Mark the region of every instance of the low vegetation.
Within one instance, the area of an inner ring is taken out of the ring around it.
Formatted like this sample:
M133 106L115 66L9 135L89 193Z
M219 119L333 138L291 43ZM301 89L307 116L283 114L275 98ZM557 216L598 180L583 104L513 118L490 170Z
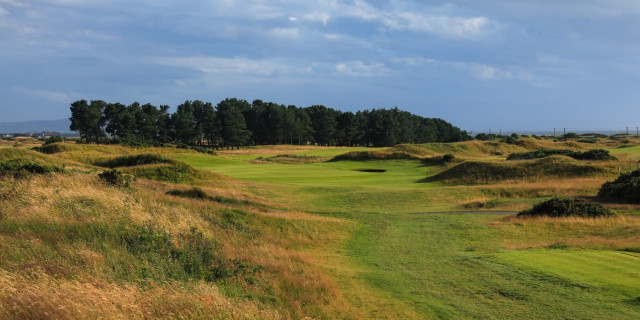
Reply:
M275 156L267 157L259 157L254 160L257 162L275 163L288 164L313 163L323 161L326 157L318 156L303 155L291 154L280 154Z
M598 166L587 164L582 164L572 159L560 156L554 156L541 159L510 163L493 161L466 161L425 179L424 182L440 181L447 183L480 184L494 183L502 181L536 181L565 178L587 177L607 173L607 170Z
M174 164L177 162L160 155L154 154L138 154L136 155L132 155L122 156L114 158L98 161L97 160L96 165L104 167L111 168L127 167L144 165L155 164Z
M561 149L542 149L530 152L518 153L513 153L508 156L506 160L517 160L536 159L543 158L556 155L561 155L570 157L579 160L595 160L599 161L612 160L616 160L618 159L610 155L609 151L601 149L596 149L583 152L581 151L577 151Z
M565 198L555 197L551 199L535 205L532 209L523 211L518 214L519 217L528 216L568 217L585 217L592 218L613 216L612 212L598 203L574 198Z
M58 167L54 166L50 166L34 163L29 163L21 162L14 160L8 161L0 162L0 176L12 176L17 178L26 176L30 174L48 174L56 172L64 172L63 168Z
M505 161L503 154L558 148L583 151L604 146L519 136L514 144L497 141L477 141L401 145L381 149L282 145L218 151L220 157L172 147L135 148L112 145L58 143L60 151L46 155L21 147L0 149L0 161L65 167L65 173L29 174L19 180L10 175L0 177L0 319L162 318L167 319L370 319L481 318L610 319L639 319L637 304L640 220L637 205L583 203L575 198L594 197L602 183L616 174L615 167L636 160L640 147L614 151L620 162L585 162L559 155L523 161ZM128 187L115 187L98 177L96 170L130 175L137 179ZM353 151L350 161L315 162ZM533 208L542 208L532 215L503 214ZM548 204L536 204L555 195L572 198L555 198ZM463 209L469 213L442 214ZM611 150L622 143L609 141Z
M203 189L195 187L188 189L173 189L167 192L168 195L179 197L196 199L213 201L218 203L230 205L247 205L260 206L262 205L248 200L244 200L228 197L218 195L214 196L208 195Z
M104 171L98 175L99 179L112 186L123 188L127 188L130 187L132 181L132 177L117 170L113 169L114 170L110 170Z
M631 172L621 174L618 178L613 181L610 181L603 184L598 193L598 198L599 198L605 201L628 203L640 203L640 170L636 170Z

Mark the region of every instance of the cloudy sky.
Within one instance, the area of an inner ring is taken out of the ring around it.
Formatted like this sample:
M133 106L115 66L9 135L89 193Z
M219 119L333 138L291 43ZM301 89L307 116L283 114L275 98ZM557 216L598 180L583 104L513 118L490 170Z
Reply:
M68 103L80 99L97 99L128 104L134 101L176 105L189 98L216 102L227 97L262 100L301 106L320 104L343 110L353 110L396 106L427 117L440 117L468 130L496 129L589 128L608 128L640 124L640 0L460 0L456 1L342 0L193 0L189 1L141 0L0 0L0 122L68 118Z

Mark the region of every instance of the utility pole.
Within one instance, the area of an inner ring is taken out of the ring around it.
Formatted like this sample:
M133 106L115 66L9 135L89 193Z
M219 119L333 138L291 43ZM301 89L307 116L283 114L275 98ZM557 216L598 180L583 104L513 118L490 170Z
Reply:
M502 131L503 130L499 129L500 135L502 135Z
M629 135L629 128L627 125L626 130L626 135Z
M564 132L563 130L563 135L566 135L566 128L563 128Z
M556 136L556 128L554 128L553 131L553 136Z

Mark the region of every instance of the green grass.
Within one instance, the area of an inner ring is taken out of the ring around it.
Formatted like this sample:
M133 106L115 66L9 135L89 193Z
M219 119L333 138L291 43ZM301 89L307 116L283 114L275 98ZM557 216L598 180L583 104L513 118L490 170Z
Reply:
M441 166L424 166L420 161L414 160L357 161L326 162L290 165L277 163L255 164L239 160L195 154L174 154L175 158L186 162L197 168L209 170L243 180L304 185L337 186L381 186L390 187L421 188L426 187L415 182L421 179L426 178L427 174L439 170ZM380 173L362 172L361 169L384 169L388 172Z
M213 171L246 181L246 186L252 193L299 210L354 220L359 227L338 251L347 258L349 268L356 271L358 281L362 281L371 296L380 299L380 307L369 310L368 317L385 318L384 307L414 312L418 318L449 318L596 319L609 318L632 319L640 317L637 298L632 293L640 291L640 283L634 278L639 267L631 264L639 255L606 250L564 251L505 251L501 240L509 238L511 225L503 228L492 225L501 221L502 215L444 214L414 214L410 213L460 210L463 204L480 198L495 204L494 210L532 204L552 196L551 185L531 186L465 186L457 185L445 186L438 182L418 183L447 169L445 165L426 166L418 160L341 161L305 164L254 164L242 160L255 159L250 156L212 157L190 154L171 155L198 168ZM552 230L546 224L527 233L514 233L512 241L546 242L565 235L575 237L618 237L618 229L605 232L594 226L584 226L569 230ZM464 145L435 145L400 148L415 153L434 154L438 152L450 152L487 159ZM345 286L346 297L352 301L361 301L360 294ZM347 275L338 272L334 274L340 283L350 283ZM585 187L577 192L591 195L596 190ZM359 169L379 169L387 172L360 172ZM623 268L622 273L616 272L618 262ZM581 267L584 273L573 273ZM495 148L511 148L497 144Z

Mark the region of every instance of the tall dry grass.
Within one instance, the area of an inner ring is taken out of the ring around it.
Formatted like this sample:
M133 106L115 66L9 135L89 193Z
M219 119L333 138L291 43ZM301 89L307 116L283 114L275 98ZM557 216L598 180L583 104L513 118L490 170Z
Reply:
M502 237L502 246L506 249L551 248L596 249L621 250L640 250L640 217L619 215L611 217L592 218L570 217L557 218L549 217L523 217L509 216L490 225L499 231Z
M0 228L0 251L9 259L0 263L0 315L5 318L35 319L54 318L68 319L99 318L266 318L295 319L307 317L338 318L356 314L356 309L350 307L321 258L344 241L351 224L339 219L322 217L291 210L246 192L245 184L226 181L223 187L215 181L200 187L210 195L250 201L248 205L228 204L167 196L166 192L171 189L189 187L142 179L134 183L132 189L119 189L111 187L98 180L96 174L75 173L0 180L0 196L3 200L1 224L27 227L22 231ZM74 235L57 235L47 230L48 226L73 230L87 226L115 226L124 224L141 226L150 223L176 238L195 227L207 238L216 242L227 261L241 261L249 266L259 266L261 271L254 275L239 274L226 280L222 285L232 296L226 296L213 284L180 282L160 283L148 288L148 280L124 280L109 269L114 260L135 263L125 252L101 252L82 242L73 242Z
M278 319L282 317L277 311L266 309L249 301L234 301L224 296L215 286L204 283L185 284L181 283L168 283L142 288L134 284L114 284L95 278L76 280L57 279L40 270L34 270L27 275L20 275L0 270L0 319L157 319Z

